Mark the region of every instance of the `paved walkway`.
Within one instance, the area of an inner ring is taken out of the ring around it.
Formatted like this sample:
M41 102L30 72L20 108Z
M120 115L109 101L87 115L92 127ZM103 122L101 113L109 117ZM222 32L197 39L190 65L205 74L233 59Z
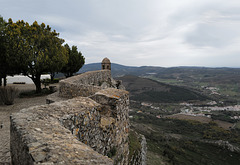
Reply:
M15 99L15 101L14 105L7 106L5 105L0 105L0 165L9 165L11 161L10 152L10 115L13 113L17 112L22 109L25 108L32 107L30 106L45 104L46 102L46 97L48 96L40 96L42 97L28 98L19 98Z
M10 164L11 159L10 156L10 148L9 144L10 134L10 128L9 117L9 113L5 111L1 110L0 113L0 164Z

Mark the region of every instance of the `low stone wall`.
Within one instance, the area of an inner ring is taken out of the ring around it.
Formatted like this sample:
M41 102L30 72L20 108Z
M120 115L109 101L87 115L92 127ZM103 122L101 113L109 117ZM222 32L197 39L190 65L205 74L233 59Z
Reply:
M111 71L109 70L99 70L97 71L92 71L88 72L75 76L71 77L67 79L65 79L65 81L72 82L78 84L92 85L97 86L101 86L101 84L99 83L105 82L109 82L110 84L111 80Z
M146 165L147 153L147 144L145 136L137 133L136 131L132 130L131 130L129 143L130 143L129 145L131 149L130 149L132 153L129 156L129 165Z
M65 98L71 99L72 98L79 96L87 97L94 94L98 91L101 90L101 87L97 86L87 85L71 83L72 82L60 82L59 92L59 96Z
M129 100L127 91L110 88L100 91L91 97L92 99L84 97L79 97L46 105L34 107L22 110L18 113L12 115L11 120L11 148L12 164L18 164L51 163L56 164L128 164L128 125L129 127L128 112ZM112 160L102 155L106 155L112 158Z
M124 88L121 83L112 79L110 70L99 71L89 72L66 79L61 81L58 92L49 96L46 101L50 105L45 105L22 110L18 113L12 115L11 122L11 155L13 164L43 164L47 163L52 164L114 164L123 165L128 164L129 149L128 144L129 118L129 92L114 88Z
M60 102L57 102L50 105L37 106L22 110L18 113L12 115L11 120L11 137L10 141L11 147L12 164L20 165L39 164L62 164L66 165L77 164L113 164L112 160L94 151L92 148L81 142L72 134L71 130L64 128L68 125L63 121L71 116L76 121L78 115L80 114L88 116L91 114L98 114L101 106L91 99L79 97L74 99ZM95 123L96 127L99 124ZM92 124L94 125L94 120Z
M69 98L73 98L79 96L87 97L94 94L98 91L102 89L101 86L103 82L111 84L111 71L107 70L101 70L97 71L94 71L88 72L75 76L65 79L60 81L59 94L60 97Z

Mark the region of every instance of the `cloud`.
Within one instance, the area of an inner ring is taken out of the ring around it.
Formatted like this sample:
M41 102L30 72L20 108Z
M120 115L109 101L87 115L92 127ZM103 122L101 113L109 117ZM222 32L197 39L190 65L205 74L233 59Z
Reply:
M149 1L143 0L131 0L127 1L117 0L74 0L70 1L64 0L53 1L45 0L40 1L26 0L7 0L9 1L0 0L1 4L0 8L2 16L7 20L10 16L14 21L22 19L30 23L36 20L40 23L43 22L49 25L60 33L60 37L65 39L66 42L71 45L77 45L85 57L87 63L97 62L101 61L103 57L109 57L112 62L128 65L138 66L143 65L168 66L192 65L203 66L239 66L236 61L240 61L239 53L240 37L240 2L237 0L226 1L222 0L203 0L199 1L193 0L153 0Z
M218 48L222 48L232 44L239 38L240 34L240 28L239 30L240 22L240 12L233 15L231 14L226 14L214 11L209 11L203 15L204 19L203 23L198 23L193 31L187 35L186 40L188 42L196 46L210 46Z

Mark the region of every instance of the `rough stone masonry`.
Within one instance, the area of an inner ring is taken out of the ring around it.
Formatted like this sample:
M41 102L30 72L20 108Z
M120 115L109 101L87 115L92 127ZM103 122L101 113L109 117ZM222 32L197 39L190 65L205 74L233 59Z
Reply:
M60 82L59 92L52 95L47 99L47 103L52 103L47 105L37 106L22 110L18 113L13 114L11 118L11 137L10 144L11 148L12 164L22 165L23 164L74 164L128 164L128 142L129 120L128 114L129 110L129 94L127 91L115 88L123 88L120 84L112 79L110 70L101 70L99 71L89 72L66 79Z

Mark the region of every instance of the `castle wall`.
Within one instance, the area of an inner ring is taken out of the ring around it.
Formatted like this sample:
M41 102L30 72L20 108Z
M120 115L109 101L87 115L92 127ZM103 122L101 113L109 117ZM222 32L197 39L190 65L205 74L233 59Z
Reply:
M134 151L131 152L134 152L130 155L129 160L129 165L146 165L146 161L147 157L146 155L147 149L147 144L145 136L137 133L138 132L133 131L132 136L136 136L134 138L135 141L134 142L136 146L136 140L138 143L138 147L134 146L135 147L136 147Z
M18 113L12 115L11 122L11 155L13 164L37 164L35 163L63 164L128 164L128 142L129 120L128 116L129 106L129 93L126 91L112 88L102 89L97 84L101 85L101 83L111 81L110 70L92 72L77 76L61 81L60 87L59 96L65 96L54 100L60 100L49 105L37 106L22 110ZM74 97L81 95L90 97ZM67 97L72 99L65 100ZM86 89L86 92L82 92Z
M106 82L111 83L111 71L107 70L100 70L98 71L94 71L88 72L75 76L71 77L67 79L63 80L60 81L59 94L60 97L69 98L73 98L79 96L87 97L94 94L98 91L101 90L101 86L103 82Z
M129 121L129 94L127 91L110 88L107 89L103 90L102 90L96 93L95 95L91 96L91 98L102 105L101 115L102 117L100 122L100 126L103 132L108 132L108 136L106 137L105 138L105 145L107 149L106 151L96 149L98 152L104 155L112 156L113 159L116 164L118 163L123 164L128 164L128 158L129 150L128 143ZM116 149L116 153L114 153L115 151ZM113 154L111 155L108 154Z
M12 160L12 164L20 165L39 164L62 164L66 165L79 164L113 164L113 161L107 157L100 154L93 150L92 148L81 142L72 134L71 130L65 128L67 125L63 122L70 117L75 121L79 115L88 116L88 118L95 118L99 112L100 105L94 101L88 98L79 97L70 100L54 103L49 105L37 106L22 110L18 113L13 114L11 118L11 136L10 143ZM91 122L92 126L98 127L98 122L93 119ZM90 122L88 123L85 122L86 126L90 126ZM87 117L84 120L86 121Z

